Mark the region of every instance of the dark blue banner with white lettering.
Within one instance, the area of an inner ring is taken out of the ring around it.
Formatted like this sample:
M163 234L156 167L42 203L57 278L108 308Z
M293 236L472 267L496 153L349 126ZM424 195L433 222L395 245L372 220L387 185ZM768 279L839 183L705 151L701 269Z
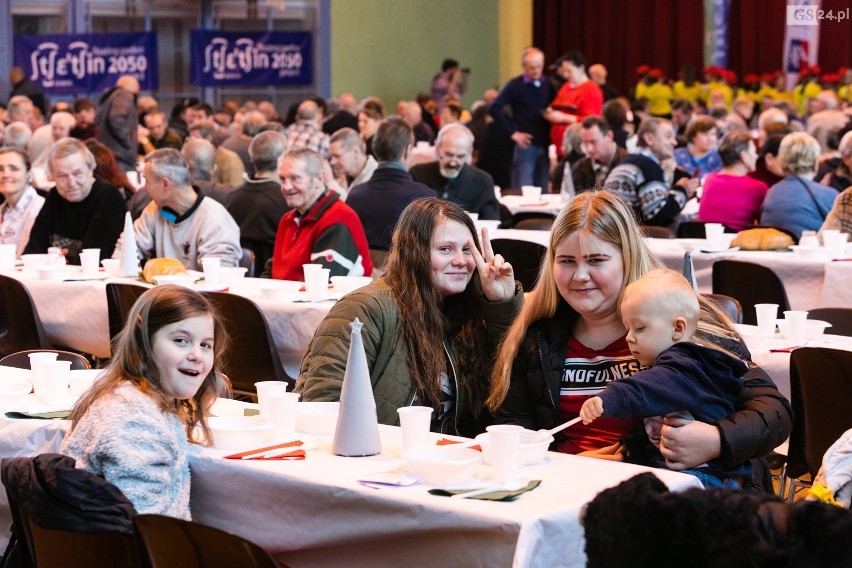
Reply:
M190 69L191 84L201 86L284 86L311 85L313 81L312 56L312 38L310 32L226 32L196 29L192 31L191 42L192 53Z
M137 78L143 90L158 89L157 47L155 33L137 33L34 35L15 35L14 40L14 64L24 70L27 76L47 94L72 94L100 92L115 85L117 79L124 75L131 75Z

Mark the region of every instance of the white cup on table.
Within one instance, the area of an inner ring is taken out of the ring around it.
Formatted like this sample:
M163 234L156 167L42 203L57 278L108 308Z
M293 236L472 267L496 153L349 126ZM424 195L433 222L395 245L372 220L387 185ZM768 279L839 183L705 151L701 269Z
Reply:
M800 343L804 341L806 336L806 330L808 311L794 310L789 311L784 311L787 332L788 332L787 340L788 339L796 343Z
M69 389L69 378L71 361L50 361L42 363L42 370L44 377L44 392L43 397L48 405L60 405L68 401Z
M221 262L219 258L202 258L201 262L204 274L205 283L211 286L218 286L220 281L220 274Z
M406 406L398 409L399 418L403 436L403 445L406 450L411 448L428 444L431 421L433 409L425 406Z
M299 393L274 390L266 394L266 399L269 416L267 419L273 424L273 430L275 435L282 440L286 441L295 434L296 426L296 410L300 395Z
M760 329L774 333L777 317L778 304L755 304L755 308L757 323L757 325Z
M43 364L50 362L55 362L58 355L56 352L36 352L28 355L30 361L31 377L35 396L44 396L45 392L45 386Z
M841 258L845 256L845 249L849 234L838 231L833 231L825 230L822 234L824 248L828 249L831 253L832 258Z
M286 393L287 383L282 381L262 381L254 383L256 390L260 411L260 415L263 419L272 422L272 417L271 409L269 405L269 396L272 395Z
M498 483L505 483L517 478L520 467L520 438L524 428L516 425L493 425L486 428L489 435L489 443L491 451L491 460L494 480Z
M116 277L121 275L121 259L116 259L110 258L101 260L100 262L109 276Z
M326 297L328 294L328 289L330 269L326 268L322 268L305 273L305 284L307 295L311 298L316 299Z
M538 202L541 198L542 188L537 186L527 185L521 187L523 200L530 203L534 202Z
M704 223L705 231L705 237L711 247L720 247L722 243L722 236L724 232L724 225L719 223Z
M12 271L15 267L16 254L17 244L0 244L0 271Z
M95 249L93 250L84 250L79 255L81 268L84 275L96 275L99 269L100 255L100 249Z

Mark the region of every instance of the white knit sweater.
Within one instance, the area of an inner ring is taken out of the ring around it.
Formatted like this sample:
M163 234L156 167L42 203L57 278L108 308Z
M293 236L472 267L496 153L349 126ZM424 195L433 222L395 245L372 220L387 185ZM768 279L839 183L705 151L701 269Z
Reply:
M119 488L139 513L160 514L189 520L190 474L187 453L188 444L184 427L175 414L163 411L151 397L144 394L131 382L123 382L111 393L100 398L86 412L62 443L60 452L76 459L79 467L101 476Z

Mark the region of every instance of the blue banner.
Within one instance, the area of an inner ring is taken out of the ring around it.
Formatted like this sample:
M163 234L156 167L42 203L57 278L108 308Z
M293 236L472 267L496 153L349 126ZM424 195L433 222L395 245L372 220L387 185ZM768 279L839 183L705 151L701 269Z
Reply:
M124 75L135 76L143 90L152 90L158 88L158 76L156 34L143 32L138 33L40 35L15 35L14 40L14 64L22 69L46 94L72 94L100 92L115 85L117 79Z
M311 85L313 81L312 56L312 37L310 32L226 32L196 29L192 31L191 42L192 55L190 69L191 84L201 86L264 86L271 85L282 86Z

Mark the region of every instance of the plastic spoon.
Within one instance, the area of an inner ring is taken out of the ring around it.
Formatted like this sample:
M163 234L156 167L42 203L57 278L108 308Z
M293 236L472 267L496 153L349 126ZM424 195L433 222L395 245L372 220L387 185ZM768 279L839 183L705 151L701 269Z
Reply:
M537 430L538 440L542 440L571 426L581 421L582 419L578 417L557 426L548 430Z

